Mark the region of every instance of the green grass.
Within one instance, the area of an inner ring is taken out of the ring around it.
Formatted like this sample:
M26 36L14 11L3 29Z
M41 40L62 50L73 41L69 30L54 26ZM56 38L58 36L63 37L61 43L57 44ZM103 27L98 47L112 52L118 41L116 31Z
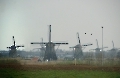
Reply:
M18 70L7 68L5 69L0 69L0 78L120 78L120 72L112 72L98 71L84 70L85 71L71 70Z

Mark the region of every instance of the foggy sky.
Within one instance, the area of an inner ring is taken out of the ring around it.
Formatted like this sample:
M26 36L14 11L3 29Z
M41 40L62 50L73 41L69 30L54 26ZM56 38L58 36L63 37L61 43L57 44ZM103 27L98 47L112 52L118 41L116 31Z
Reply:
M112 49L112 40L114 41L114 45L116 48L120 48L120 20L120 0L0 0L0 50L9 50L5 47L7 47L13 44L12 37L13 36L15 36L16 44L17 45L22 45L22 44L26 47L20 49L31 50L36 47L40 47L40 45L32 45L29 43L34 42L41 42L41 38L43 38L43 41L48 42L49 37L48 32L49 25L51 25L52 33L52 40L53 42L60 41L66 41L70 44L68 45L60 45L59 49L70 50L69 47L74 46L79 43L78 42L78 41L76 33L79 32L81 43L82 44L89 43L93 43L93 45L91 46L86 47L85 51L87 51L90 49L94 49L97 47L96 43L96 39L98 39L99 48L100 47L102 47L102 26L104 27L103 30L103 46L105 46L110 47L107 49ZM93 35L90 34L92 33Z

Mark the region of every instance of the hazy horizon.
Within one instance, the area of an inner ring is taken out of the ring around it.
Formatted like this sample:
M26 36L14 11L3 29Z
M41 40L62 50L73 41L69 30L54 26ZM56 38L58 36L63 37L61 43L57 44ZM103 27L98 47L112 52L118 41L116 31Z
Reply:
M49 26L47 25L51 25L52 35L51 33L52 38L51 39L53 42L66 41L70 44L66 45L60 45L59 49L68 50L70 50L69 47L74 46L78 44L77 37L76 33L79 32L81 43L81 44L92 43L94 44L91 46L86 47L85 51L89 51L89 49L95 49L97 46L96 39L98 39L99 48L100 47L102 47L102 26L104 27L103 30L103 47L107 46L109 48L107 49L112 49L112 41L113 39L115 48L120 48L120 41L119 43L120 37L120 30L119 32L120 26L120 0L49 0L51 1L43 0L0 0L0 50L9 50L5 47L11 46L13 44L12 37L13 36L15 37L16 45L22 45L22 43L25 47L20 49L31 50L37 47L37 48L41 46L39 45L32 45L29 43L34 42L41 42L41 38L43 38L43 41L48 42L49 36L48 32Z

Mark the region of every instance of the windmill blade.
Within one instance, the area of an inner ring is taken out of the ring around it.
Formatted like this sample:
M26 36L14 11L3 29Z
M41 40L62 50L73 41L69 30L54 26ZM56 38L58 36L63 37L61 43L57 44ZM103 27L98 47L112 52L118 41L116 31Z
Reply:
M61 44L55 44L55 46L59 46Z
M98 41L96 38L97 48L99 48Z
M49 42L51 42L51 25L49 25Z
M39 45L42 47L43 47L43 42L43 38L41 38L42 42L42 44Z
M80 42L79 33L77 32L78 40L80 45Z
M113 47L114 49L114 42L112 40Z
M21 47L24 47L24 45L20 46L16 46L17 48Z
M72 47L68 47L71 48L78 48L78 46L74 46Z
M69 44L67 43L53 43L56 44Z
M47 44L49 42L31 42L31 44Z
M73 47L68 47L71 48L75 48Z
M86 44L84 45L80 45L83 46L89 46Z
M73 47L68 47L71 48L80 48L80 46L75 46Z
M71 47L68 48L82 48L82 46L78 44L78 45Z
M53 42L54 44L59 46L61 44L68 44L68 42L64 41L61 41L57 42Z
M10 49L12 47L6 47Z
M13 35L13 41L15 47L15 40Z
M90 43L88 44L84 44L81 46L89 46L94 44Z
M101 50L102 48L101 49L99 48L94 49L97 50Z
M88 44L86 45L88 46L92 45L94 44L90 43Z

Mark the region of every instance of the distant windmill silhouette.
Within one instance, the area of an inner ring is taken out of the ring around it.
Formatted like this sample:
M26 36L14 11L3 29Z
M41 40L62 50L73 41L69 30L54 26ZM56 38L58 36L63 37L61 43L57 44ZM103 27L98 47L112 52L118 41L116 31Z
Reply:
M82 57L83 55L83 50L82 52L83 49L81 48L85 48L87 46L94 45L90 43L91 44L87 44L81 45L81 44L79 36L79 33L77 31L78 42L79 42L76 46L72 47L68 47L71 48L73 48L74 54L74 58L78 59Z
M93 49L89 49L91 50L95 50L96 53L97 51L97 53L101 51L102 49L102 48L100 48L99 49L98 40L96 38L97 48ZM103 47L103 48L104 49L109 47Z
M55 43L51 41L51 25L49 25L49 42L41 42L43 43L35 42L31 42L31 44L45 44L46 48L45 50L45 54L43 60L45 61L46 60L50 61L51 60L57 60L57 58L55 50L55 45L65 44L69 44L66 42L60 42L56 43L58 42Z
M102 48L99 48L98 42L97 38L96 41L97 47L95 49L91 49L89 50L94 50L95 52L96 59L97 58L99 59L102 58ZM103 49L104 49L109 47L103 47Z
M42 47L38 48L34 48L33 50L37 49L40 50L40 57L44 57L45 51L45 47L47 47L43 44L43 38L41 38L42 42L41 41L42 44L39 45Z
M108 58L112 58L112 59L116 57L117 53L120 48L115 48L114 46L114 42L112 40L112 44L113 48L110 50L108 50L110 55L109 54L110 57Z
M9 57L17 57L17 48L22 47L24 47L24 45L20 45L16 46L15 43L16 45L15 40L13 35L12 39L13 37L13 45L9 46L11 47L7 47L9 50Z

